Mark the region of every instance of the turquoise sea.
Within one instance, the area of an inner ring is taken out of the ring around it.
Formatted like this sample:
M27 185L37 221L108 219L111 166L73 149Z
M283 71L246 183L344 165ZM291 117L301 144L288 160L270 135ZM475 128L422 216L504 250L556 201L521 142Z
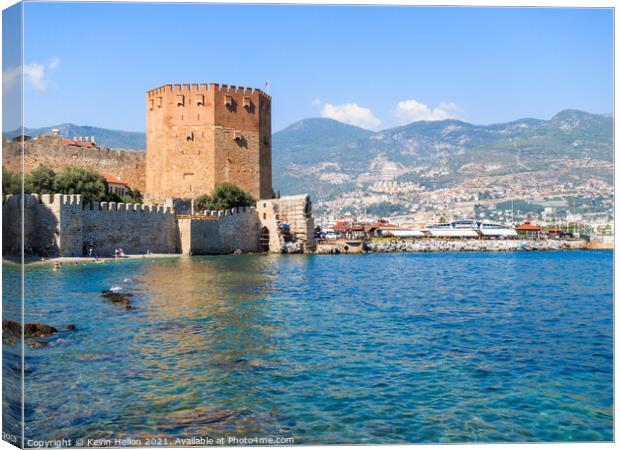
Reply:
M26 268L26 321L46 323L60 329L74 323L77 331L63 331L47 339L48 347L25 349L25 427L27 439L131 438L178 446L177 437L293 438L295 444L392 443L534 441L609 441L613 439L613 252L606 251L297 256L212 256L65 265L56 273L48 265ZM20 415L18 390L5 386L4 430ZM21 371L17 345L4 345L4 380ZM100 291L116 286L132 294L130 311L103 298ZM4 295L19 282L19 267L3 266Z

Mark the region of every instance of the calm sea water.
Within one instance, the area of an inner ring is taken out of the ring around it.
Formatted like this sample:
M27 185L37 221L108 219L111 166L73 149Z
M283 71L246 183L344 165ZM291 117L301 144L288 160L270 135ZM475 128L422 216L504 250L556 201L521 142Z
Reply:
M39 439L86 438L167 438L170 445L178 437L293 437L298 444L613 440L613 252L560 252L307 256L224 256L131 261L101 264L64 265L58 273L47 267L27 267L27 321L39 321L59 328L75 323L78 331L58 333L45 348L26 348L26 436ZM131 293L134 309L128 311L103 299L99 293L116 285ZM4 267L5 288L19 278L16 268ZM5 371L17 368L10 346L5 345ZM5 405L15 413L16 404L5 398Z

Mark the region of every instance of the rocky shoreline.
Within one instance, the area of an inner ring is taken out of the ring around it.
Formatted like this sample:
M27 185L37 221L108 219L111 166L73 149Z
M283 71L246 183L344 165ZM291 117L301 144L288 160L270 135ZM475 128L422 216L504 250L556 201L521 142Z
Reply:
M587 242L583 240L509 240L447 239L375 239L368 241L344 241L324 242L318 245L316 254L355 253L394 253L417 252L493 252L526 251L571 250L579 250L587 248Z
M369 252L383 253L398 252L465 252L469 251L478 252L526 251L559 250L577 250L585 248L586 242L582 240L464 240L435 239L433 240L427 239L421 240L384 240L372 241L367 244Z

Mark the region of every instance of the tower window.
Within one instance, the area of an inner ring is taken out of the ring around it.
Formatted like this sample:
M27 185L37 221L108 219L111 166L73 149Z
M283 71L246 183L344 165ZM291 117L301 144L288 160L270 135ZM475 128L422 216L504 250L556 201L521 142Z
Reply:
M225 98L225 106L233 107L233 100L232 96L228 95L226 95Z
M189 142L194 141L194 134L195 133L191 132L186 136L186 141Z
M154 108L154 101L153 99L149 99L149 110L151 110L151 112Z
M199 94L195 95L195 102L197 106L203 106L204 104L204 95L202 94Z
M180 107L184 106L184 95L176 95L176 103L178 107Z

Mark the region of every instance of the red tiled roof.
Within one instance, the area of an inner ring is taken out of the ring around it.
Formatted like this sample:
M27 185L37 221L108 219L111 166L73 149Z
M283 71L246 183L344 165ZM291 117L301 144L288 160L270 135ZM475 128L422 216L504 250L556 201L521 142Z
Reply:
M346 223L344 222L337 222L332 228L333 230L338 232L340 231L344 231L348 230L348 227Z
M104 175L105 179L107 183L111 183L123 185L127 187L130 186L125 182L120 179L120 178L108 175Z
M96 147L95 143L91 142L86 142L76 141L68 139L63 139L62 142L63 145L68 145L87 148Z
M366 226L366 230L368 231L376 229L389 228L398 228L398 226L387 222L385 221L379 221L374 223L373 223Z
M541 231L541 227L534 225L529 222L524 222L524 223L514 228L518 231Z

